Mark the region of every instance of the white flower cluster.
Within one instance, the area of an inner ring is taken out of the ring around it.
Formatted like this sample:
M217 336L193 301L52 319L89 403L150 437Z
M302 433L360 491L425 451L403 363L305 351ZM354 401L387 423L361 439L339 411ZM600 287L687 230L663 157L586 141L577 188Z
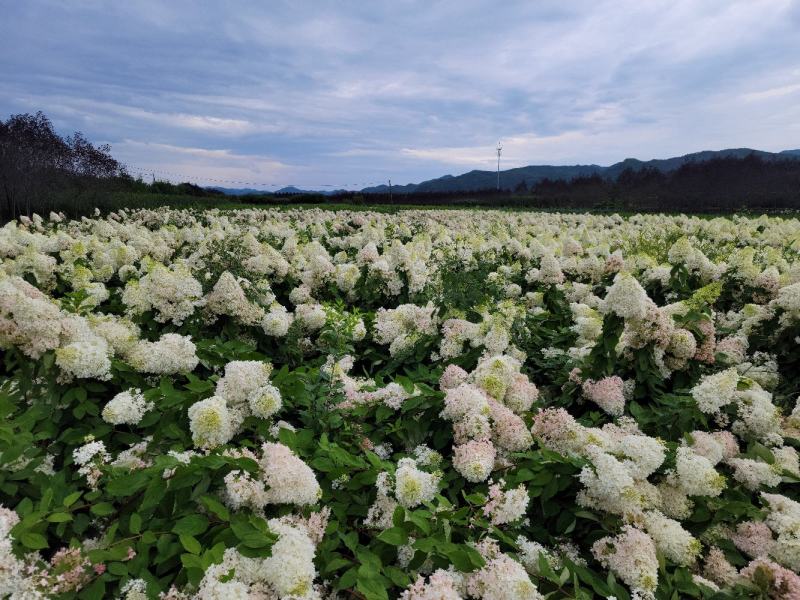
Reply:
M74 449L72 455L75 464L79 465L78 473L86 478L91 488L96 488L99 480L103 473L101 467L110 461L110 456L103 441L90 440L83 445Z
M394 495L400 505L406 508L412 508L422 503L431 501L438 492L438 487L440 475L433 473L428 473L418 468L415 459L405 458L399 460L395 475Z
M0 566L0 596L7 597L23 597L28 587L25 575L25 563L16 557L12 550L12 538L10 534L12 528L20 521L16 512L0 505ZM33 598L42 597L33 594Z
M315 504L321 498L321 490L313 472L304 461L298 457L287 447L278 443L267 443L262 446L262 452L260 458L248 450L230 450L228 454L252 459L260 466L257 474L237 470L231 471L225 478L225 502L232 508L237 510L245 506L262 511L267 504L291 504L302 506Z
M274 598L298 600L322 600L319 588L313 584L317 574L314 562L316 551L314 542L305 527L293 524L288 518L268 520L269 530L279 538L271 548L271 555L266 558L247 558L232 548L226 550L221 563L211 565L206 571L200 583L196 596L200 600L218 600L224 598Z
M615 573L620 579L645 598L652 598L658 582L658 561L656 553L656 546L649 534L630 526L625 526L618 536L602 538L593 544L592 551L596 559L603 565Z
M154 403L147 401L139 389L132 389L118 394L107 403L102 412L102 418L107 422L116 425L125 424L130 425L134 425L138 424L146 413L154 408Z
M498 483L489 486L489 500L483 507L484 514L489 517L493 525L501 525L514 522L522 519L526 512L530 499L527 490L524 485L508 490L502 490L506 483L501 479Z
M703 377L699 383L692 388L691 393L701 411L708 414L712 414L733 401L735 397L740 376L738 372L734 367L723 371Z
M282 403L280 391L268 381L272 370L272 364L259 361L233 361L226 365L224 375L217 383L214 396L198 402L191 406L188 413L194 442L198 447L210 449L226 443L235 435L249 415L265 419L270 418L280 410Z
M122 300L130 314L137 315L153 310L155 314L155 320L162 323L169 322L179 325L194 313L196 307L202 304L203 296L202 285L192 275L189 268L179 262L169 267L153 263L150 270L141 279L128 281L122 295Z
M522 303L509 300L504 300L497 307L485 308L480 311L481 321L477 324L461 318L451 318L444 321L441 330L442 337L438 353L434 357L444 360L453 359L463 354L466 346L473 348L484 347L487 355L493 356L502 354L510 351L513 324L524 317L525 311Z
M373 335L374 340L380 344L389 345L390 354L394 356L411 350L422 337L435 335L437 331L437 319L435 315L436 308L431 302L424 306L419 306L412 304L403 304L394 309L379 308L375 316L375 329Z
M205 297L205 309L216 315L228 315L246 325L253 325L260 324L266 315L262 307L250 301L245 293L241 283L230 271L225 271L220 276L213 288ZM274 296L269 298L269 302L274 301ZM249 286L249 281L244 280L245 285Z
M354 364L354 358L348 354L338 360L330 355L321 369L328 376L332 383L340 383L346 399L337 405L338 408L348 409L356 406L382 404L394 410L398 410L406 400L418 393L416 389L409 393L400 383L392 382L382 387L376 386L374 382L366 378L354 377L349 374Z
M196 368L199 362L196 352L196 347L190 337L172 333L161 335L159 341L151 342L144 340L138 342L131 350L127 357L128 362L140 372L161 375L166 375L191 372Z

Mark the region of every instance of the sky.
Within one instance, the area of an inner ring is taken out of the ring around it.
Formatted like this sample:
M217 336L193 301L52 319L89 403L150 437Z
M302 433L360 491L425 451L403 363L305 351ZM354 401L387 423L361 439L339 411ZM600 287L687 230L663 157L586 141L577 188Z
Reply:
M496 169L496 144L503 141L502 169L532 164L611 164L626 158L664 158L701 150L748 147L771 151L800 148L800 0L682 0L392 1L237 2L188 1L0 0L0 119L16 113L45 111L61 134L82 131L91 141L108 144L133 176L267 190L292 184L306 189L358 188L383 183L403 184L478 169Z

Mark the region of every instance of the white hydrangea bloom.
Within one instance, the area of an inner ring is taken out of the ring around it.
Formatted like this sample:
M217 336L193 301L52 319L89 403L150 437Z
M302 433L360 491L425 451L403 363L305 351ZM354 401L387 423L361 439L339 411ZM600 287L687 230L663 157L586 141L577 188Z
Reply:
M692 388L691 393L701 411L708 414L714 413L734 401L739 380L739 374L735 368L730 368L724 371L703 377L698 384Z
M139 389L133 389L119 393L107 403L102 412L102 417L106 422L117 425L122 424L135 425L140 422L145 413L153 409L154 404L147 401Z
M778 485L781 481L781 477L778 464L774 465L761 461L743 458L732 458L727 460L727 464L734 469L734 479L743 484L746 489L753 491L758 490L761 486L772 487Z
M78 378L92 378L102 380L107 380L111 378L111 364L108 345L104 339L98 336L92 336L91 338L72 342L56 350L56 363L62 371Z
M195 403L187 410L194 444L200 448L209 449L225 444L233 437L234 431L229 411L224 399L218 396L214 396Z
M205 298L205 305L208 310L217 315L228 315L247 325L259 324L265 315L264 309L248 299L241 284L234 275L225 270L221 275L211 291Z
M168 267L156 263L151 270L138 281L132 280L127 283L121 299L131 314L138 315L150 310L155 311L155 320L162 323L169 322L179 325L194 312L195 308L201 304L203 295L202 286L192 275L188 268L179 263Z
M677 485L689 496L718 496L725 487L725 477L717 472L709 460L686 447L677 448L675 475Z
M128 363L140 372L165 375L169 374L186 373L193 371L199 362L196 352L196 347L190 337L172 333L163 335L157 342L139 341L127 356Z
M262 477L267 487L267 497L269 503L294 504L301 506L315 504L320 498L322 493L313 471L303 460L298 457L287 447L279 443L267 443L262 446L262 456L259 462L262 473Z
M395 485L394 494L398 502L406 508L412 508L424 502L431 501L438 491L439 476L422 471L417 468L416 460L405 458L399 461L395 476Z
M272 363L253 360L246 361L232 361L226 364L224 376L217 381L215 394L225 399L229 406L240 406L246 404L250 396L259 389L269 384L269 378L272 372Z
M669 560L680 565L687 566L694 563L702 548L702 544L680 525L678 521L665 517L660 511L645 511L644 516L645 528L654 541L656 546L665 556Z
M646 292L635 278L629 274L620 274L615 277L614 283L608 288L603 307L604 312L614 314L625 319L643 319L647 312L649 300Z
M268 384L258 388L251 393L248 398L249 407L254 416L264 419L270 418L279 411L282 405L282 401L280 391L273 385Z
M271 547L271 556L263 560L261 571L264 577L275 589L280 598L309 598L314 595L313 582L316 575L316 570L314 564L315 548L314 544L308 535L302 528L292 526L279 519L270 519L268 523L270 530L278 535L278 541Z
M273 303L263 317L261 324L262 329L267 335L280 338L286 336L293 320L292 314L288 312L285 307L277 303Z
M467 576L466 585L469 596L483 600L544 600L544 596L540 593L522 565L506 554L501 554L488 560L485 566L476 572Z
M612 571L635 592L639 592L647 598L651 597L657 586L658 580L658 562L655 545L651 537L647 534L630 526L625 526L620 534L614 537L604 537L593 544L592 551L596 559L605 567Z

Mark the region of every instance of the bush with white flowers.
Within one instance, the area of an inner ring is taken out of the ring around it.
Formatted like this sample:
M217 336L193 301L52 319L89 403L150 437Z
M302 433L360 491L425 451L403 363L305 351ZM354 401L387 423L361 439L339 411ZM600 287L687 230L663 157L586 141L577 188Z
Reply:
M178 210L159 208L69 220L55 214L6 223L0 234L0 598L163 599L261 598L280 600L455 600L800 598L800 219L783 217L574 214L452 210L382 212L314 209Z

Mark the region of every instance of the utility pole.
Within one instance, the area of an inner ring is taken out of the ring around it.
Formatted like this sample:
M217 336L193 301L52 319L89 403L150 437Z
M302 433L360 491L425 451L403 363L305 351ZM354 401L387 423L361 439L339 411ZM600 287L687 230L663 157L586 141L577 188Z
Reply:
M496 148L497 156L497 190L500 191L500 161L502 149L502 144L498 140L497 150Z

